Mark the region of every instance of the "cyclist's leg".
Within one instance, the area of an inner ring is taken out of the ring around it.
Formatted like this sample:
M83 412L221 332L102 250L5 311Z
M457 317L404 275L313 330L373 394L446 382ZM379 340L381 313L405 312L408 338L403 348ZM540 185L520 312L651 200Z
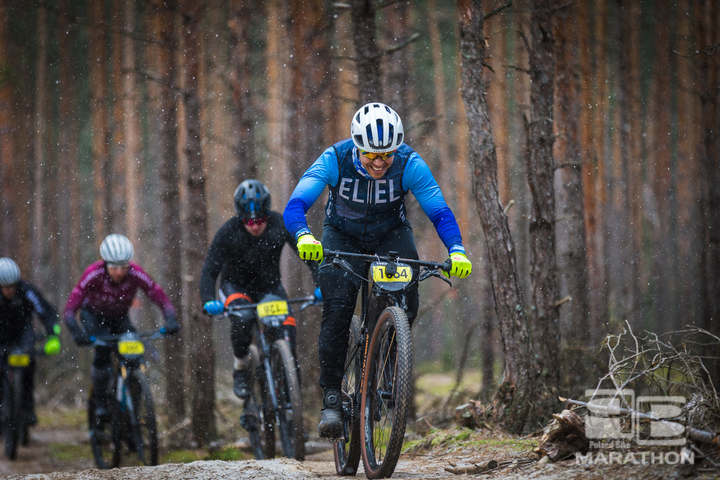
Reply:
M241 398L247 398L250 394L252 386L252 376L251 372L252 360L249 353L249 348L252 338L252 329L256 313L252 310L247 310L238 315L231 315L231 339L234 357L233 388L235 395ZM232 305L234 306L251 304L253 301L247 289L226 282L221 286L220 295L226 306Z
M412 229L407 221L387 234L379 243L376 250L378 255L385 255L391 251L398 252L400 258L415 259L419 258L412 230ZM419 296L417 282L412 287L408 289L406 294L408 323L411 327L416 318L419 306ZM418 274L417 269L413 269L413 276Z
M37 421L34 408L34 377L36 368L36 364L34 350L34 332L33 328L27 328L23 335L20 344L24 352L30 352L31 356L31 360L29 366L25 369L23 381L23 403L22 408L27 416L25 420L29 425L35 425Z
M342 433L342 402L340 392L342 384L344 362L347 354L349 331L360 285L360 280L351 276L343 270L333 268L324 263L320 268L319 277L320 288L323 296L323 317L319 333L320 384L323 388L323 406L319 428L320 437L338 438ZM327 249L361 253L359 248L351 239L330 227L326 226L322 239L323 247ZM364 261L356 265L351 262L356 271L362 271Z
M93 402L95 406L95 417L97 421L107 420L109 413L107 402L107 398L112 377L112 357L113 349L109 347L99 347L95 349L91 371L92 393ZM102 317L87 310L82 310L80 314L81 321L88 335L106 335L111 333L109 326Z

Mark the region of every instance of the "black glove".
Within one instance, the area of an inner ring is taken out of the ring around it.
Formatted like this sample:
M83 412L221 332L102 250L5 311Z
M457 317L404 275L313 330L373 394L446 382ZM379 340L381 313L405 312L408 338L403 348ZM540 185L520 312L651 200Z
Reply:
M83 346L90 345L92 342L89 336L87 335L77 335L72 337L77 346Z
M161 329L165 335L174 335L178 333L180 329L180 325L177 321L177 318L175 314L169 314L166 319L165 328Z

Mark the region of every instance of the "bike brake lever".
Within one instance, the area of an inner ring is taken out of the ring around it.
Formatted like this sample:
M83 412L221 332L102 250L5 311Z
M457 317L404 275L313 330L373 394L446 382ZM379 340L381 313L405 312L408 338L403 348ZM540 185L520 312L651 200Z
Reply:
M431 275L436 277L447 283L451 288L452 286L452 284L450 280L443 275L438 271L437 270L433 270L431 274Z

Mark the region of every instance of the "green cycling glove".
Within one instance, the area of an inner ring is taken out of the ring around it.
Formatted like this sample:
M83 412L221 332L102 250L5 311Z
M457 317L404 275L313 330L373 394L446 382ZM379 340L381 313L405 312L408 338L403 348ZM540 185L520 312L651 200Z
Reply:
M312 260L321 261L323 258L323 248L321 243L315 239L315 237L311 234L306 234L299 237L297 245L299 255L302 260Z
M447 273L443 272L446 276L455 276L459 278L464 278L471 274L472 270L472 265L465 254L457 252L450 255L450 257L452 264L451 270L448 275Z
M49 335L44 345L44 353L49 356L55 355L59 353L61 347L59 339L57 335Z

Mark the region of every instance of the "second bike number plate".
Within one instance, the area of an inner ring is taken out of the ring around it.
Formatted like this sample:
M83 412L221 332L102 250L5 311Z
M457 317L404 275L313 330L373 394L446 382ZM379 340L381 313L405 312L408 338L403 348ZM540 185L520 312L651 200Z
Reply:
M141 341L134 340L130 341L118 341L118 352L122 355L140 355L144 354L145 350L144 345Z
M271 316L286 315L289 313L288 305L286 301L272 301L268 302L257 304L257 311L260 318Z
M28 367L30 363L30 356L27 354L10 354L8 357L8 364L12 367Z
M409 265L401 264L389 264L386 262L373 262L371 265L372 280L376 283L388 287L399 287L401 288L412 280L412 269Z

